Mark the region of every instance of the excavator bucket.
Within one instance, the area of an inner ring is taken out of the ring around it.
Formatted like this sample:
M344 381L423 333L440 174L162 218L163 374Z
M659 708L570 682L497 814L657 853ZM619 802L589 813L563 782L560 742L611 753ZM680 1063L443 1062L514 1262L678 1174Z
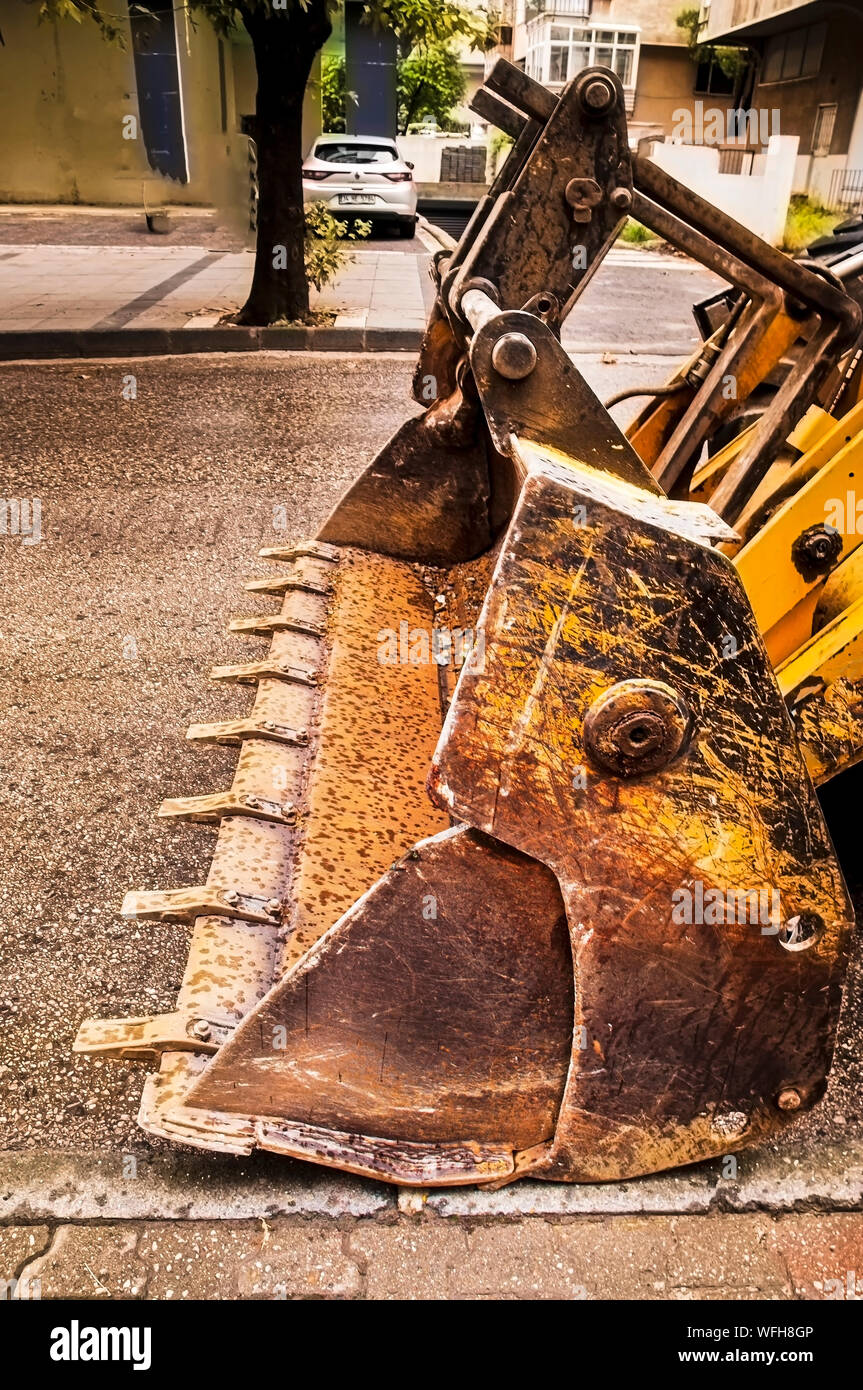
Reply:
M774 1134L822 1096L830 1066L852 916L847 892L759 625L731 556L738 534L705 502L669 496L587 386L559 344L559 325L616 234L635 197L620 81L607 69L586 70L557 99L503 62L477 98L477 110L514 136L511 155L458 245L436 259L438 291L414 384L425 411L405 424L343 498L315 540L262 553L285 564L280 577L248 586L283 598L280 613L235 620L232 630L270 640L268 656L213 671L213 677L257 686L248 718L190 729L192 741L239 744L238 768L229 792L164 803L161 815L218 825L214 862L205 886L129 895L124 914L191 924L190 957L173 1014L83 1023L77 1050L159 1060L144 1089L139 1120L146 1132L207 1150L248 1155L256 1147L404 1184L497 1183L526 1175L568 1181L615 1180L723 1154ZM841 291L812 275L803 322L808 343L844 342L853 328ZM732 336L688 383L681 420L712 375L769 330L777 352L788 337L754 312L743 347ZM666 478L691 468L667 417L651 435ZM742 228L723 229L741 267L747 264ZM756 488L762 457L750 447L746 474Z

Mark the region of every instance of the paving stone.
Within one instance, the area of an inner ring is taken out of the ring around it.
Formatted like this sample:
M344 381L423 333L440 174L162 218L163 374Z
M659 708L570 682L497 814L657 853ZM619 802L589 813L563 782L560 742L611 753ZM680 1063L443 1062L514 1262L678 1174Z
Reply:
M25 1272L27 1267L49 1245L50 1233L48 1226L0 1226L0 1300L15 1298L39 1297L41 1293L38 1284L32 1285L32 1276ZM19 1279L23 1271L24 1277Z
M454 1222L411 1222L403 1221L396 1225L380 1223L356 1223L350 1232L348 1250L365 1275L365 1298L373 1300L444 1300L451 1297L451 1273L467 1259L469 1249L467 1233Z
M786 1264L776 1242L776 1224L770 1217L757 1215L718 1215L702 1219L695 1217L672 1218L670 1222L671 1240L666 1261L667 1298L789 1298L793 1291ZM808 1218L817 1221L824 1218Z
M583 1244L570 1240L569 1244L577 1249L580 1258L574 1260L566 1242L559 1249L554 1226L540 1219L527 1219L514 1226L480 1226L471 1231L467 1237L468 1251L466 1259L453 1267L449 1285L453 1297L476 1299L585 1299L588 1295L583 1276L585 1265L584 1252L595 1238L595 1233L585 1227Z
M27 1278L39 1279L42 1299L119 1299L142 1298L146 1296L146 1270L137 1253L140 1228L134 1222L109 1226L63 1226L56 1231L47 1251L26 1267Z
M861 1299L863 1285L863 1213L802 1213L776 1218L761 1214L716 1214L702 1217L628 1216L550 1220L537 1217L469 1223L402 1211L396 1217L353 1219L286 1217L240 1221L135 1221L61 1226L50 1239L48 1227L7 1227L0 1232L0 1253L10 1260L10 1272L38 1281L42 1298L185 1300L280 1299L383 1300L732 1300Z
M348 1252L348 1235L329 1223L281 1220L265 1231L259 1253L245 1261L238 1271L238 1291L241 1297L251 1298L310 1299L352 1299L361 1295L363 1283L357 1257Z
M173 1222L151 1223L140 1227L139 1257L147 1272L147 1298L162 1301L209 1300L235 1299L239 1293L238 1281L244 1265L258 1256L268 1235L267 1224L262 1220L239 1223L227 1222Z
M863 1299L863 1212L849 1212L817 1216L783 1217L774 1222L774 1238L776 1247L787 1267L796 1295L802 1298L850 1301Z

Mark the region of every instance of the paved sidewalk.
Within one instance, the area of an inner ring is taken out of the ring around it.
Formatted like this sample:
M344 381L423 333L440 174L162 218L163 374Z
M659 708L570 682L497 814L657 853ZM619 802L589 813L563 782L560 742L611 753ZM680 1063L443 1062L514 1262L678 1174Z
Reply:
M552 1222L538 1218L465 1226L430 1216L341 1220L261 1217L253 1221L110 1222L90 1225L0 1227L0 1271L18 1280L17 1297L167 1301L244 1299L433 1300L545 1299L564 1300L844 1300L859 1297L859 1272L863 1264L863 1213L837 1213L829 1217L798 1213L777 1219L757 1213L745 1216L622 1218Z
M426 250L355 249L337 279L320 294L312 290L311 307L335 315L332 328L276 327L262 330L220 326L221 319L244 303L252 279L253 255L248 251L224 251L195 246L0 245L0 355L78 355L87 353L225 350L234 347L416 349L434 296L428 269L431 253L439 245L422 226L417 233ZM564 328L563 340L570 350L655 351L680 357L689 353L698 341L690 310L693 301L719 287L719 279L685 258L615 247Z
M108 330L123 328L210 328L243 303L251 283L254 259L250 252L222 252L193 247L36 246L7 246L0 251L0 326L7 331ZM427 259L394 251L356 251L333 285L320 294L311 290L312 309L334 312L336 327L378 327L423 328L426 317L425 281L430 301L433 289L426 273Z

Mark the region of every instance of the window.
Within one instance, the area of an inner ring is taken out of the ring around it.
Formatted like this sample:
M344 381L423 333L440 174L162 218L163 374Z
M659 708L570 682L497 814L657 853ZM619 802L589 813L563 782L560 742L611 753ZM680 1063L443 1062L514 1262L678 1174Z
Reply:
M599 65L607 67L616 73L626 89L634 87L637 63L638 31L622 29L588 29L578 26L536 22L528 25L528 46L525 71L537 80L554 85L564 84L585 67Z
M813 156L826 156L830 153L837 109L837 104L823 104L818 106L814 124L811 145L811 152Z
M567 80L569 51L568 46L553 43L550 48L549 69L549 83L563 83Z
M712 57L698 64L694 88L695 94L733 95L735 85L734 78L726 75L715 58Z
M321 161L341 164L362 165L377 163L390 163L398 160L399 156L395 145L372 145L360 143L349 139L338 142L325 141L318 144L313 157Z
M762 84L812 77L820 71L826 35L826 23L792 30L769 39L766 47L761 78Z

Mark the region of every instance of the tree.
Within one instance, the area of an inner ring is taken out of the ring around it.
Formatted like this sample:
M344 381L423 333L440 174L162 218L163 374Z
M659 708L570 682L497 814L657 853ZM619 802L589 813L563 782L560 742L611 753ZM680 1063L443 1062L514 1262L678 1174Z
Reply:
M282 319L304 319L309 313L309 295L304 263L305 226L302 185L302 101L314 60L331 32L331 13L339 0L187 0L192 11L207 17L220 35L228 36L242 24L251 38L257 71L257 94L253 133L257 147L259 194L256 257L251 291L236 321L261 326ZM491 20L484 11L471 11L459 0L368 0L363 6L365 21L374 27L394 29L403 57L418 47L459 36L475 47L488 47L492 36ZM42 0L39 15L95 20L107 38L122 39L117 0Z
M444 126L452 111L464 98L466 83L464 71L457 55L446 41L422 45L398 63L399 128L402 134L407 133L409 125L426 117L434 117L440 126Z
M346 126L346 61L342 56L331 57L323 57L321 69L321 93L323 130L328 133L344 133Z
M400 134L406 133L409 125L428 116L434 117L441 126L445 125L452 111L463 99L466 87L465 75L458 57L447 43L429 43L416 49L406 58L398 58L397 65L398 122ZM323 130L339 134L346 129L346 102L352 98L346 91L346 65L343 57L325 57L322 64L321 85Z
M699 33L701 26L701 11L697 8L688 8L679 12L675 20L676 26L684 31L687 36L687 46L694 62L701 64L714 60L724 75L737 84L750 67L750 51L747 47L715 45L699 42Z

